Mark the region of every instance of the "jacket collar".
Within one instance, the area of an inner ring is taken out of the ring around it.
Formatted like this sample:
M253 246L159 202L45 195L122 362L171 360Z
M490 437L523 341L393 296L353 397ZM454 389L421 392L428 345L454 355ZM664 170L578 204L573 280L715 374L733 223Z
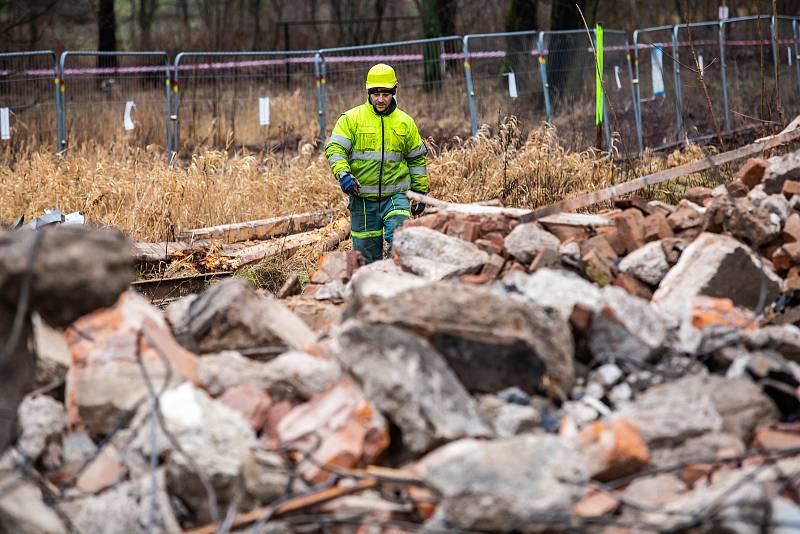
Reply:
M389 105L385 111L381 113L377 112L374 105L370 101L368 96L366 104L372 111L376 116L387 116L391 114L397 107L396 101L393 96Z

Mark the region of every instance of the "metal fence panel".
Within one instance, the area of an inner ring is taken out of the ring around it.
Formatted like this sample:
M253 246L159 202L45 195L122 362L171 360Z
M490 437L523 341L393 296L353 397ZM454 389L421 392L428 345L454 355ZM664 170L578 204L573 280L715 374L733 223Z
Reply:
M0 132L0 148L13 152L24 146L34 147L44 144L55 145L56 103L56 57L53 51L38 51L0 54L0 111L4 116L1 120L8 119L7 132Z
M568 147L575 148L583 148L594 145L596 136L595 117L595 91L596 69L592 44L596 39L595 31L591 30L588 34L584 29L552 32L541 32L539 38L539 48L542 59L540 70L546 86L546 107L549 121L556 126L561 138Z
M763 125L765 121L778 121L778 114L775 106L774 49L771 34L771 17L764 16L727 19L722 22L723 31L729 107L729 130L738 131Z
M636 129L635 99L633 93L633 75L630 57L630 44L627 33L619 30L604 30L603 84L606 106L605 120L609 123L614 141L615 150L621 155L632 155L638 152Z
M278 143L282 146L296 146L302 140L313 141L317 136L314 83L315 51L274 52L182 52L176 56L173 72L173 116L175 124L173 135L173 147L178 150L181 133L183 146L190 147L206 144L226 146L232 144L262 148L268 143Z
M319 51L321 62L318 82L320 94L320 125L321 139L332 129L338 116L346 110L366 102L367 98L365 83L368 68L377 63L386 63L394 68L398 78L397 102L399 107L413 117L423 135L434 135L438 137L469 134L470 128L463 62L462 37L444 37L430 39L338 48L323 49Z
M546 120L546 112L544 102L543 86L540 74L537 32L533 31L468 35L464 37L465 74L468 79L468 87L472 128L472 134L477 133L478 124L495 124L505 116L514 115L521 119L526 127L535 127L542 120Z
M60 144L62 149L67 148L67 138L72 142L83 142L100 140L109 141L123 140L131 144L142 145L163 143L169 151L170 145L170 122L169 59L166 52L80 52L65 51L60 57Z
M673 25L636 30L633 39L635 78L634 89L637 101L637 113L638 147L641 152L646 147L657 149L673 145L680 141L678 136L677 107L677 98L675 86L672 40Z
M779 81L781 108L784 114L784 120L789 121L800 112L800 94L797 59L800 40L795 32L799 18L779 16L773 23L775 44L775 60L776 75Z
M676 60L673 64L675 72L676 94L678 95L679 137L694 140L706 139L715 136L717 124L722 132L725 128L725 103L723 67L724 60L721 54L719 21L676 25L673 35L673 48ZM705 92L699 76L702 76L706 90Z

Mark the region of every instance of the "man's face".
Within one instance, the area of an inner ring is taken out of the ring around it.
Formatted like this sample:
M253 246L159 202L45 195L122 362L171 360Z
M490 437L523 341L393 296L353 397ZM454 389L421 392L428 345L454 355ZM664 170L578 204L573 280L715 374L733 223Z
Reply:
M379 92L372 93L370 96L370 101L375 107L378 112L382 112L386 110L390 104L393 96L388 90L385 91L379 90Z

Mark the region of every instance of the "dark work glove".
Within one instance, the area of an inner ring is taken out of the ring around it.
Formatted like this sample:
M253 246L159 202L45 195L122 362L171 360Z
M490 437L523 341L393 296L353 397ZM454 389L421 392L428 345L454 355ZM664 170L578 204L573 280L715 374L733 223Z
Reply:
M340 180L340 186L343 192L349 195L357 195L360 191L360 185L356 179L349 173L345 173Z
M426 204L416 201L410 201L410 210L412 215L417 216L422 214L426 208Z

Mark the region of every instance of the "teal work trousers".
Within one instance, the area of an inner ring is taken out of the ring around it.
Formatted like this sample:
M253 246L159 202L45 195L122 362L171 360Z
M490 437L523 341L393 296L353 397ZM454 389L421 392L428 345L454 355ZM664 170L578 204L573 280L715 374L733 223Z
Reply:
M383 245L384 239L388 246L388 255L391 255L393 237L395 229L402 225L411 216L409 202L404 193L398 193L392 196L384 198L380 201L370 200L351 195L349 203L351 233L353 249L361 252L368 264L383 258Z

